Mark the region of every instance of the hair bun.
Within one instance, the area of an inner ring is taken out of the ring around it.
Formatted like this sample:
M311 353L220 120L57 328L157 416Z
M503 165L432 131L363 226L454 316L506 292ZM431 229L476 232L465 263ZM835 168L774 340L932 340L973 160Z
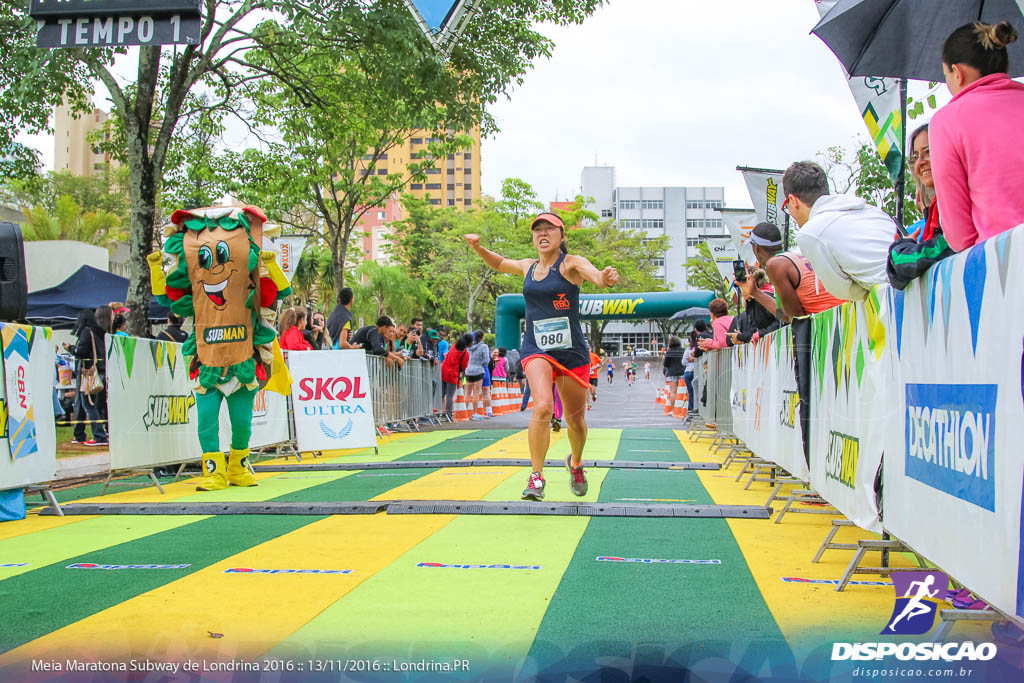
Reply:
M1018 35L1016 30L1008 21L1003 21L996 24L987 24L980 22L976 22L974 26L979 44L986 50L1000 50L1017 40Z
M1017 40L1018 34L1015 28L1008 21L1003 21L993 27L991 31L992 40L998 48L1004 48Z

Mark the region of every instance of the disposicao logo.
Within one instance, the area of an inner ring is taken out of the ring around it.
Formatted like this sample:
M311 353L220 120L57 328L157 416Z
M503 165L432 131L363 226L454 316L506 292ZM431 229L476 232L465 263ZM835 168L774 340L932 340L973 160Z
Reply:
M894 609L888 625L880 632L884 635L900 634L905 635L918 635L926 633L932 628L937 611L937 604L945 595L948 584L948 579L945 573L935 570L903 572L893 574L893 583L896 597Z
M717 559L697 560L699 559L671 559L649 558L626 558L614 556L599 556L595 559L600 562L613 562L632 563L655 564L689 564L712 565L720 565L721 561Z
M501 569L524 570L537 570L541 569L541 565L519 565L497 564L486 565L480 564L453 564L429 562L420 562L415 567L440 568L475 569Z
M234 574L270 574L274 575L285 574L326 574L339 575L350 574L354 571L350 569L341 570L319 569L279 569L247 568L242 567L225 569L223 573Z
M907 477L993 512L995 508L995 457L997 385L982 385L906 384L906 391L905 472Z
M136 569L148 570L153 569L182 569L192 566L188 564L163 565L155 564L131 564L123 565L105 564L83 563L76 563L65 567L68 569L90 569L113 570Z

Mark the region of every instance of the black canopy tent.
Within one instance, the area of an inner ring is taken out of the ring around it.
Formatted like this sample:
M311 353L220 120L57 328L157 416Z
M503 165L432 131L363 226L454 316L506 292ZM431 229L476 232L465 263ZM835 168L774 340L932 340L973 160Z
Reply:
M114 301L125 302L130 280L86 265L81 267L65 281L53 287L28 294L27 320L34 325L49 326L55 329L72 329L80 312L86 309L93 309ZM153 322L165 322L170 312L154 300L150 303L149 320Z

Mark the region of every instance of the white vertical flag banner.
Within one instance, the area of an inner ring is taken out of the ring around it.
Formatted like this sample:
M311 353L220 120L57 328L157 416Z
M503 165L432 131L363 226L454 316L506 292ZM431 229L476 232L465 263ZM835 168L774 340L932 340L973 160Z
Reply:
M293 379L292 389L297 447L301 452L370 447L376 445L372 398L365 354L364 350L335 350L331 351L287 351L288 366Z
M899 80L894 78L850 76L840 63L840 68L843 72L872 141L892 180L895 184L901 166L904 123L902 119ZM821 19L829 12L838 0L814 0Z
M782 229L785 223L785 216L782 208L785 200L785 195L782 189L782 183L783 171L768 169L757 169L737 167L744 177L754 208L758 222L770 222Z
M263 249L275 253L278 264L285 275L289 283L291 282L307 241L305 236L287 236L271 237L263 236Z
M29 326L10 323L0 323L0 337L2 348L0 356L0 374L4 375L0 387L0 490L53 480L56 475L56 435L54 419L53 390L55 379L55 349L51 328Z
M723 279L727 282L731 282L734 278L734 274L733 261L739 258L737 247L730 238L709 238L705 240L715 264Z
M748 265L753 265L756 261L752 247L749 242L751 233L758 220L755 212L751 210L738 210L725 208L720 210L721 215L739 255Z

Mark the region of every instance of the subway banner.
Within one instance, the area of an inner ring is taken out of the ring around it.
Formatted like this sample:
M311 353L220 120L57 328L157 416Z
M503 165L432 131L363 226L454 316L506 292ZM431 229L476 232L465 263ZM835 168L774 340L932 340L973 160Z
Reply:
M372 399L364 350L334 350L330 351L287 351L287 360L293 382L292 391L297 449L302 452L371 447L376 445Z
M773 332L754 343L736 346L732 354L732 412L734 420L734 433L760 457L777 464L795 477L804 481L808 481L808 469L803 454L799 421L799 402L793 364L793 338L787 327Z
M188 373L188 360L181 355L181 343L107 335L107 381L111 469L116 470L198 460L201 455L197 431L195 401ZM271 392L258 391L255 398L253 426L250 448L288 441L287 398ZM229 444L230 428L226 407L222 404L220 419L220 446L226 452Z
M884 518L886 528L997 608L1024 621L1024 558L1021 545L1022 487L1024 480L1024 316L1019 315L1024 289L1024 225L938 263L903 292L887 289L889 344L894 382L878 402L885 405Z
M889 400L889 384L884 384L883 359L887 341L883 315L876 292L863 302L846 302L841 306L816 314L812 319L812 357L810 417L811 486L859 527L869 531L881 532L875 486L885 444L885 430L882 425L893 405Z
M56 435L54 418L55 350L51 328L29 326L10 323L0 323L0 372L4 376L0 388L0 490L51 481L56 477Z

